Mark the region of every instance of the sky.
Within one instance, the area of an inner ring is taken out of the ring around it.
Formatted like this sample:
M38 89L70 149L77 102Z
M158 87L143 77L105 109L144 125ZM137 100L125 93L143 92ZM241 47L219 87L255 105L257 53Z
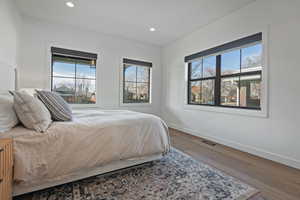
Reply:
M126 66L125 73L125 81L142 82L148 82L149 78L149 74L148 72L149 68L147 67L138 66L130 65L131 66Z
M221 61L222 68L221 69L221 73L227 70L231 70L238 71L240 68L240 51L239 49L237 50L222 54ZM256 56L257 56L261 55L262 51L262 45L260 44L256 44L256 45L245 48L242 49L242 65L244 64L246 59L249 58L253 58Z
M224 53L221 56L221 73L224 74L228 73L228 71L239 71L240 69L240 49ZM248 47L242 49L242 65L244 64L247 58L253 59L256 57L261 56L262 52L262 44L257 44L252 46ZM203 63L203 67L204 77L207 77L207 74L205 74L206 69L210 68L215 70L216 56L210 56L212 57L208 57L204 58ZM192 63L192 68L194 73L192 73L192 78L201 78L202 76L201 64L201 60L197 60Z
M75 64L68 63L62 62L54 62L53 67L53 76L74 77L73 78L75 77ZM89 65L77 64L77 69L76 75L77 73L77 78L88 78L95 79L96 73L96 68L94 67L90 67Z

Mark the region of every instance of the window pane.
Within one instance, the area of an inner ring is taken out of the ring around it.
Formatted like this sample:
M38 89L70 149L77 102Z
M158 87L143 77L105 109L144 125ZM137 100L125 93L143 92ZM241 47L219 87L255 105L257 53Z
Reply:
M54 60L53 63L53 76L70 77L74 78L75 76L75 63L73 62L65 62L59 61Z
M137 82L148 82L149 80L149 67L147 67L137 66Z
M52 70L53 68L52 86L52 90L57 92L69 103L91 104L96 102L96 60L88 59L75 58L63 56L53 55L52 60L53 58L53 63Z
M232 51L225 53L221 55L221 75L230 74L240 73L240 50L236 50Z
M202 81L201 98L201 103L204 104L214 104L214 80L205 80L203 81Z
M245 48L242 49L242 69L241 67L242 72L257 71L262 70L262 44L256 44L256 45Z
M69 103L75 103L75 79L67 78L61 78L53 77L53 86L52 90L58 93Z
M211 77L215 76L216 72L216 56L213 56L205 58L203 60L203 77Z
M125 78L124 76L124 81L131 81L136 82L136 73L137 67L133 65L125 65L124 68L124 72Z
M94 66L89 65L85 64L79 64L79 62L76 66L76 77L79 78L86 78L95 79L96 77L96 67Z
M221 105L232 106L239 106L239 78L237 77L233 77L229 78L222 78L221 81Z
M149 92L148 83L137 83L137 102L141 102L141 103L145 102L143 103L149 102L149 97L148 90Z
M260 107L261 89L261 75L252 75L250 76L241 76L240 81L240 106L245 107L258 108Z
M196 60L198 61L193 61L191 64L190 73L190 77L191 79L195 79L202 78L202 60Z
M190 82L190 98L189 96L190 103L195 104L200 104L201 102L201 98L200 94L201 88L201 81L194 81Z
M76 79L76 103L81 104L95 104L96 102L96 93L95 80L83 79Z
M132 103L136 101L136 83L129 82L125 82L124 91L123 98L123 102L126 103Z

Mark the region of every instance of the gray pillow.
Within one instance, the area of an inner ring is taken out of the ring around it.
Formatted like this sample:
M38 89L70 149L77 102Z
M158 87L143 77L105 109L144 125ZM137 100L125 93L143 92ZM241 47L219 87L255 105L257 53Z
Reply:
M43 103L37 98L31 96L28 94L29 93L16 91L17 92L11 92L14 96L14 108L19 119L26 128L35 130L38 132L45 132L48 128L52 122L50 113Z
M53 119L59 121L68 121L72 120L72 111L68 103L58 94L54 92L42 90L36 90L38 98L43 102L50 112L52 116Z

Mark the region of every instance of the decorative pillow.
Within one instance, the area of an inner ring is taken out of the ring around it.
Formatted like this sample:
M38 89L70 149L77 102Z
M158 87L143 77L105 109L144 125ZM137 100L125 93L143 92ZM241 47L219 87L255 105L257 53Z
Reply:
M52 122L50 113L43 103L37 98L31 96L27 93L23 91L24 92L15 91L17 92L11 92L14 96L14 108L16 112L19 119L26 128L35 130L38 132L45 132L48 128Z
M43 102L50 112L51 114L53 119L59 121L68 121L72 120L72 111L68 103L58 94L54 92L49 91L41 90L40 91L36 90L38 98Z
M0 94L0 133L2 133L8 131L19 123L19 121L16 115L15 111L13 107L14 103L13 98L8 92L6 93Z

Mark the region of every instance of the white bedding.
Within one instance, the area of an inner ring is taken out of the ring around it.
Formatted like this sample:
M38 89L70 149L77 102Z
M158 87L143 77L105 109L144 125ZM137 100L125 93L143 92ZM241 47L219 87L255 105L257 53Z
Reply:
M17 127L4 134L0 135L0 137L7 137L9 136L14 138L14 179L18 184L25 185L33 185L45 180L57 180L62 179L72 173L82 169L87 169L106 164L114 161L138 158L158 154L166 154L170 149L168 130L164 122L159 118L153 115L138 113L137 112L112 110L108 111L102 110L83 110L74 112L74 120L71 122L54 122L45 133L40 133L26 129L22 127Z

